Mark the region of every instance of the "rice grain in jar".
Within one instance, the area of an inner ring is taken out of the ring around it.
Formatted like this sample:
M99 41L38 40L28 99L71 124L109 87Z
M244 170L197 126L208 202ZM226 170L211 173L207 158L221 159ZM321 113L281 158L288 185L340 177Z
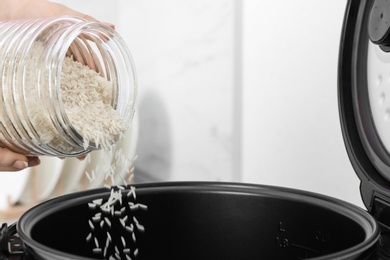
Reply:
M128 48L116 31L102 23L86 21L76 17L62 16L30 20L20 20L0 22L0 68L1 72L0 97L0 131L1 145L19 153L27 155L44 155L65 157L82 155L94 150L108 147L117 141L126 130L131 122L134 113L136 93L136 78L134 65Z

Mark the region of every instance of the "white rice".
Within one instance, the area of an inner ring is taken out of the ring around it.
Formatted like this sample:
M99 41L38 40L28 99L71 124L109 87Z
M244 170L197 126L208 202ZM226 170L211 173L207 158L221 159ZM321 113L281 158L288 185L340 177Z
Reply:
M121 240L124 248L126 247L126 242L123 236L121 236Z
M97 205L93 203L88 203L89 208L91 209L95 209Z
M122 226L125 227L126 227L126 225L124 221L122 220L124 219L119 219L121 223Z
M93 211L92 220L98 213L101 220L101 226L97 225L95 233L101 243L106 245L102 249L102 256L106 259L136 259L139 252L137 248L137 236L145 231L145 226L141 224L138 218L139 214L143 211L148 210L148 206L142 203L136 202L136 188L133 186L128 186L124 176L114 176L119 172L121 175L125 173L124 169L119 169L117 164L124 164L127 169L134 171L134 167L129 167L128 164L134 162L134 160L123 159L123 150L111 148L103 151L106 152L106 158L115 158L115 160L102 160L98 167L100 167L99 172L95 167L95 171L90 170L90 175L94 172L98 173L96 180L101 176L101 181L105 180L102 185L111 190L106 199L95 199L90 202L96 205L96 208L89 208ZM114 234L108 231L113 228L115 229ZM111 233L118 237L113 240ZM102 231L106 231L106 235L102 235ZM133 178L133 172L129 178ZM129 170L126 174L130 174ZM126 186L121 185L122 182ZM96 247L93 244L92 248Z
M137 204L130 206L130 210L133 211L138 210L139 209L139 205Z
M106 216L104 219L108 226L111 227L111 222Z
M139 208L143 210L147 210L148 208L148 206L144 204L138 203Z
M123 193L119 186L117 185L111 187L110 193L107 199L94 199L91 203L98 206L95 208L89 208L94 211L94 213L91 218L95 222L101 219L100 225L93 227L95 229L106 230L112 228L116 229L115 233L119 237L114 241L122 241L118 244L111 245L112 238L109 232L106 232L106 236L102 237L100 231L96 231L99 238L95 237L95 244L92 249L93 249L95 254L100 252L105 259L130 259L136 259L139 253L138 249L136 248L138 234L145 232L145 226L141 224L136 214L141 210L149 210L146 204L135 202L135 198L134 194L136 189L133 187L128 187L130 193L130 197L125 196L128 193ZM105 245L100 251L94 249L99 248L97 243L98 239ZM122 200L122 199L126 198L126 203L121 206ZM117 231L118 228L123 228L124 232ZM131 251L130 247L135 249ZM119 226L115 223L120 223ZM128 255L131 258L127 258Z
M138 223L137 222L136 226L138 230L138 231L143 232L145 231L145 227L142 225Z
M139 224L139 223L136 217L134 215L133 217L133 221L136 225Z
M97 238L95 236L95 239L94 239L96 247L99 248L99 243Z
M101 148L108 148L118 139L121 134L127 130L127 124L112 107L111 103L112 97L112 84L93 70L79 62L75 61L70 57L66 57L62 68L61 81L61 91L62 101L67 115L70 121L75 128L88 143L91 142Z
M103 251L102 250L101 248L94 248L93 251L94 253L99 254Z
M89 233L87 237L86 238L87 243L88 242L92 240L92 233Z
M100 222L101 218L101 216L94 216L93 218L92 216L92 221L95 223Z
M103 199L95 199L97 200L93 200L93 203L99 206L102 205Z
M112 83L100 75L95 71L70 57L65 57L63 64L59 82L60 86L60 105L64 110L67 118L72 126L76 131L83 138L84 148L92 145L98 148L107 148L117 141L127 129L128 125L112 106L113 88ZM34 72L41 56L44 51L44 46L41 41L36 41L32 46L30 51L23 64L25 68L24 82L25 82L23 95L29 97L24 101L7 97L5 100L4 106L8 109L15 107L20 110L22 106L17 102L25 102L28 116L34 130L27 127L20 127L14 124L17 132L27 131L28 138L31 138L33 143L39 144L41 142L65 154L71 154L74 150L74 146L64 139L62 133L58 131L52 120L48 110L42 107L42 98L49 93L41 93L47 86L43 85L37 88L38 75ZM14 75L4 73L3 78L4 82L9 82ZM12 60L7 55L3 64L12 66ZM28 125L25 118L20 118L24 125ZM35 139L34 129L37 133L40 140ZM43 84L48 84L43 80L39 80ZM48 100L44 100L43 102L47 103L52 102ZM44 78L48 75L41 75L40 78ZM90 178L93 179L94 172Z
M133 233L133 229L129 226L125 226L126 231L130 232L128 233Z
M95 228L91 220L88 221L88 222L91 229L93 231Z

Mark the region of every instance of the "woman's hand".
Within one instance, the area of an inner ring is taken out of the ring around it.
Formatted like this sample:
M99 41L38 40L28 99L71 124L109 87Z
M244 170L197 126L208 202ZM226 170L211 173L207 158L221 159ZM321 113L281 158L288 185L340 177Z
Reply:
M37 18L53 16L68 15L78 16L79 17L91 21L98 21L90 16L79 12L65 6L61 4L52 2L45 0L0 0L0 20L12 20L16 19Z
M0 171L18 171L24 169L28 167L32 167L40 164L40 161L38 157L30 157L10 151L9 149L0 147Z

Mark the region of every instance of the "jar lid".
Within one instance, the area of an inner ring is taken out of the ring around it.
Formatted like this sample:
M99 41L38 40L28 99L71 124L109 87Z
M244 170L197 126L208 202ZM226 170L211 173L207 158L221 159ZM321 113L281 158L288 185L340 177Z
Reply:
M390 213L386 216L386 209L390 209L390 51L390 3L383 1L349 0L347 4L340 45L338 72L338 89L339 107L341 126L345 144L353 167L361 181L361 193L363 201L368 210L381 222L390 227ZM385 223L387 218L389 223Z

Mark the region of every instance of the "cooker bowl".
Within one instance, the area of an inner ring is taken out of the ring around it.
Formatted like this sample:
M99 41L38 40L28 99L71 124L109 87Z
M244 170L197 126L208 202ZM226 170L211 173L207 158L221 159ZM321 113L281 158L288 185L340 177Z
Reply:
M121 222L112 213L105 213L110 220L110 227L104 222L105 227L100 230L99 224L94 224L97 228L92 231L89 222L96 212L87 204L102 197L105 202L110 196L110 191L106 189L89 190L56 198L33 207L22 216L17 224L18 234L24 243L27 254L33 259L95 259L104 258L102 249L99 253L93 252L97 242L103 248L109 232L112 242L106 255L118 253L121 259L126 259L125 248L129 249L127 253L129 259L214 259L366 259L371 253L379 237L379 228L374 218L361 208L337 199L309 192L286 188L249 184L213 182L166 182L133 185L136 189L136 199L126 196L132 188L130 186L122 191L123 202L119 207L126 208L127 221L142 223L145 230L141 231L134 228L134 236L123 227ZM146 210L130 211L129 207L133 202L148 206ZM94 239L85 238L93 232Z

